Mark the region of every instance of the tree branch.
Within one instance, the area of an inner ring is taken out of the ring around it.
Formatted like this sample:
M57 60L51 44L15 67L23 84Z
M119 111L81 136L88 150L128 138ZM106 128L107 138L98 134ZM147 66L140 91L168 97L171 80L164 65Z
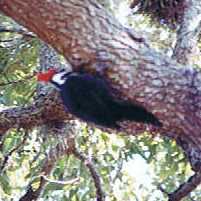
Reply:
M173 57L179 62L185 64L194 64L195 62L195 57L196 59L200 55L200 51L197 45L201 29L201 2L196 0L186 0L184 1L185 7L184 15L182 21L182 22L179 29L178 28L177 37L177 42L175 46L174 53Z
M50 149L50 150L47 157L46 158L40 171L41 174L32 180L28 186L26 193L21 197L19 201L36 200L39 198L43 191L47 182L51 182L47 179L46 175L50 175L58 159L65 155L71 154L74 149L75 145L74 138L74 133L75 129L73 124L68 124L61 122L57 123L54 123L48 126L46 126L46 131L55 135L55 137L62 136L62 140L59 141L54 148ZM39 186L36 190L33 190L32 185L34 182L36 178L37 178L40 177L40 181ZM74 180L75 183L78 180ZM46 135L46 134L47 133L43 134Z
M104 192L102 188L100 177L93 164L93 163L82 154L75 149L74 148L73 154L84 163L89 170L90 173L93 179L95 185L96 191L96 193L97 201L103 201L105 200L105 196Z
M188 180L188 181L179 186L179 188L173 192L169 194L168 193L169 200L167 201L179 201L186 196L196 188L201 182L201 171L196 172L193 176L191 176Z
M36 37L33 33L29 32L24 29L11 28L3 27L5 26L0 26L0 33L8 32L11 33L16 33L22 35L26 37L31 37L32 38Z
M72 119L72 116L65 112L62 104L60 98L58 98L58 93L55 91L53 91L48 94L52 97L51 104L47 98L43 96L42 96L37 99L32 105L12 108L7 109L0 112L0 119L1 117L0 126L0 132L2 136L7 130L8 130L12 128L22 128L29 129L35 126L39 126L45 124L45 123L54 121Z
M34 76L37 74L35 72L34 74L27 76L22 79L18 80L10 81L3 83L5 82L0 83L0 87L8 85L12 85L17 84L22 82L26 82L31 79L35 77Z
M4 156L0 166L0 173L1 175L8 161L10 156L15 152L18 150L23 146L24 146L25 143L27 139L28 133L28 131L25 131L25 133L23 137L23 140L15 147Z

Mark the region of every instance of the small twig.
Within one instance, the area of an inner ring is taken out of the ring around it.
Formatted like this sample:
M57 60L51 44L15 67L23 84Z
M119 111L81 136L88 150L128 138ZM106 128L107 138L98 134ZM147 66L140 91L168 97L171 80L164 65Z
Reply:
M25 195L20 198L19 201L36 201L40 195L42 190L43 190L44 186L46 183L46 182L42 176L40 179L40 184L38 188L34 191L32 187L32 186L31 182L28 186L27 193L26 191Z
M168 201L180 201L196 188L201 182L201 171L196 172L193 176L191 176L188 180L188 181L180 185L174 192L170 193L169 193L165 190L164 189L161 185L158 185L158 189L162 192L168 196Z
M33 200L33 201L38 199L40 195L43 190L43 189L47 182L53 183L61 185L70 185L78 183L80 180L81 179L77 178L67 181L62 181L52 180L48 178L44 175L42 175L37 177L40 177L40 183L39 187L35 190L33 190L32 186L32 182L29 184L28 189L26 193L23 197L21 197L19 201L26 201ZM51 168L53 167L52 165ZM36 177L35 178L36 180Z
M36 73L35 73L31 75L26 77L23 79L13 81L9 81L5 83L0 83L0 87L3 86L12 85L13 84L17 84L23 82L25 82L30 79L34 77Z
M46 142L47 138L44 137L44 135L42 135L43 137L41 141L39 141L39 138L40 134L38 135L37 136L36 142L37 141L37 139L40 144L40 149L29 163L30 165L34 163L38 160L41 155L43 151L42 152L41 148Z
M41 177L43 177L46 182L47 180L47 182L61 185L65 185L63 186L68 185L77 184L80 180L80 178L75 178L67 181L63 181L50 179L46 176L45 175L41 175Z
M117 162L119 162L117 168L116 173L112 180L112 183L114 183L119 176L122 170L123 165L123 161L124 162L122 158L119 159L121 160ZM121 153L120 151L119 158L121 154Z
M39 198L42 193L47 182L44 178L43 176L39 176L35 177L30 181L30 182L27 188L27 190L25 194L18 200L20 201L26 201L30 200L35 201ZM50 159L50 157L47 157L43 165L41 170L39 171L46 175L49 175L53 169L56 162L56 159L54 158ZM40 178L39 186L35 191L32 187L33 182L37 177L41 177ZM53 150L50 151L53 152Z
M4 158L0 167L0 173L3 171L9 159L12 154L13 153L21 148L25 143L27 138L28 133L29 132L25 131L25 136L24 134L23 138L22 142L21 142L14 148L4 156Z
M169 199L168 201L179 201L186 196L196 188L201 182L201 170L197 172L192 176L188 179L188 181L179 186L176 190L168 195Z
M97 201L104 201L105 199L105 195L102 189L100 178L100 177L95 168L92 162L83 155L80 153L75 149L73 153L75 156L76 157L82 161L86 166L89 170L92 177L93 178L96 189L96 193Z
M5 142L6 138L6 135L1 135L0 138L0 152L4 151L3 150L3 146Z
M168 196L169 194L162 186L160 183L157 187L161 192Z
M12 28L11 30L11 28L3 27L0 26L0 33L7 32L20 34L27 37L31 37L33 38L36 36L34 34L25 30L21 29Z
M10 39L6 40L0 40L0 43L8 43L13 41L15 39Z
M195 200L194 200L190 195L189 199L192 201L197 201Z
M54 149L51 149L47 155L41 169L40 170L40 176L38 176L32 179L29 184L26 193L21 197L19 201L26 201L30 200L34 201L38 199L42 193L48 181L49 182L57 183L64 185L70 184L78 182L78 178L70 181L61 182L61 181L50 180L50 179L46 177L51 174L52 171L58 159L59 158L67 154L71 154L75 147L73 134L74 130L73 129L74 127L69 124L68 127L68 134L61 142L56 145L55 145ZM64 134L66 131L66 123L62 122L53 124L49 125L46 125L46 129L40 132L48 132L46 133L56 132L61 135L65 136ZM35 179L37 178L40 177L40 181L39 186L36 190L32 189L32 185ZM58 129L58 124L60 125ZM48 175L46 176L43 175Z

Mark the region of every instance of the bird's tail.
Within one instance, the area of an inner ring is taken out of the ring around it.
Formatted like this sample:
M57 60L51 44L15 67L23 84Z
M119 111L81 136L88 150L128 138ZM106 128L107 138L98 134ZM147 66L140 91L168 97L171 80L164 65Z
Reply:
M160 127L162 126L162 124L158 119L158 118L154 116L151 112L148 111L143 107L139 105L135 105L127 102L117 102L118 107L116 107L115 111L117 112L116 115L118 118L118 120L127 120L139 122L144 123L151 124L155 126Z

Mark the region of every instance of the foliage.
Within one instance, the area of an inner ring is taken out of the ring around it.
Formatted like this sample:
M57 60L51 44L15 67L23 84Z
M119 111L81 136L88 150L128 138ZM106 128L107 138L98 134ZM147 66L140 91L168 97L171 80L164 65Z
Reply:
M180 24L183 17L185 6L185 1L181 0L137 0L133 0L131 6L131 8L137 8L137 12L145 14L151 17L154 22L157 22L163 25L167 25L172 28L174 29L176 28L178 24Z

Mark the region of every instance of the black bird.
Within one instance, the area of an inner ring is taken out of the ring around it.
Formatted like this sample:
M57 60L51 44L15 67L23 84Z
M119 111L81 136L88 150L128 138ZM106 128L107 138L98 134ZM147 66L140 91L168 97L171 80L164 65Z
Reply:
M57 87L60 91L61 97L65 106L69 112L81 119L87 122L92 122L98 125L111 128L119 128L118 122L120 121L127 120L144 123L151 124L158 127L162 126L161 122L150 112L143 107L139 105L134 104L127 101L118 100L113 97L110 92L110 88L108 84L103 78L89 74L85 73L73 72L67 72L63 70L58 72L54 69L50 69L46 72L42 73L38 73L38 81L50 82Z

